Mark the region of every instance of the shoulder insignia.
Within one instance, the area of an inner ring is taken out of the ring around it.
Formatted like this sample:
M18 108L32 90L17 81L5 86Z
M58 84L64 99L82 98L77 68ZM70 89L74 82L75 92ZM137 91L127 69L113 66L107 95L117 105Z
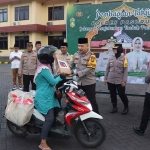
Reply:
M124 56L124 68L127 68L128 66L128 60L126 56Z
M95 69L96 67L96 57L94 53L93 52L90 56L89 60L87 64L87 68L91 68Z

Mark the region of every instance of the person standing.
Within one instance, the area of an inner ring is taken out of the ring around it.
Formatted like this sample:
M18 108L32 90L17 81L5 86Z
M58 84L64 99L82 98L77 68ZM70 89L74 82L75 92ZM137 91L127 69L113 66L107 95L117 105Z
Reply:
M114 36L112 36L108 38L107 41L106 46L108 50L100 54L100 55L97 62L96 71L106 71L106 67L109 59L113 54L113 48L117 40L116 39Z
M36 49L35 52L39 52L38 51L41 47L41 41L36 41L35 46Z
M36 90L36 86L34 82L33 81L34 75L37 68L38 62L37 53L33 51L33 46L32 42L28 42L30 43L27 43L27 52L22 55L19 69L19 76L21 77L23 74L23 91L28 92L29 90L29 86L31 81L32 86L32 90Z
M126 115L127 114L129 109L128 106L128 99L125 93L125 87L127 80L127 67L124 67L124 54L122 54L123 52L122 44L116 44L113 50L114 54L109 60L106 69L106 71L104 79L104 83L106 86L106 82L107 83L111 98L111 102L113 106L112 111L111 109L110 113L114 113L118 111L117 104L117 96L116 89L118 92L118 94L122 101L124 105L124 108L122 112L122 115Z
M68 52L68 43L64 42L61 44L60 50L61 48L61 53L57 54L57 56L65 58L67 63L68 63L68 66L71 67L71 61L72 57L71 56ZM56 71L56 75L60 74L59 70L58 72L55 66L55 61L54 63L54 67ZM73 79L72 78L71 76L67 76L68 81L69 79ZM63 82L64 82L64 81L63 80Z
M138 127L134 126L133 128L136 134L137 133L139 135L143 136L148 124L150 115L150 66L147 71L147 75L145 79L145 81L148 85L147 91L146 91L144 104L142 116L140 126Z
M73 60L71 65L72 69L75 65L76 69L77 82L80 90L81 88L85 93L87 97L91 103L94 112L95 112L99 114L99 111L98 106L96 100L95 94L96 82L95 70L96 66L96 57L92 52L88 50L88 39L86 38L79 38L78 41L78 52L75 53L73 57Z
M16 81L18 76L18 81L19 89L22 90L22 77L18 75L19 65L20 65L20 61L22 54L23 53L19 51L19 46L16 44L14 44L14 51L10 53L9 60L10 58L12 72L13 78L13 86L12 90L14 90L18 87L17 86L16 82L17 83Z
M56 53L56 58L57 56L65 58L67 63L68 63L69 68L71 64L71 56L68 52L68 43L64 42L61 44L60 51L61 49L61 53L57 54ZM65 75L67 76L66 79L59 82L58 83L56 86L56 88L57 88L61 87L64 83L73 78L71 77L73 76ZM55 64L55 60L54 62L54 66L56 73L56 75L59 75L61 73L56 69ZM61 106L61 99L58 99L60 104ZM59 91L62 93L62 90Z

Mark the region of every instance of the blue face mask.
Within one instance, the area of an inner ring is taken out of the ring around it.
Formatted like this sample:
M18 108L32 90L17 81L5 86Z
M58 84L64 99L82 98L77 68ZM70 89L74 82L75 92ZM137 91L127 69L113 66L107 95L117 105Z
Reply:
M74 81L78 80L77 79L76 75L75 77L74 75L72 79L74 80L72 81Z

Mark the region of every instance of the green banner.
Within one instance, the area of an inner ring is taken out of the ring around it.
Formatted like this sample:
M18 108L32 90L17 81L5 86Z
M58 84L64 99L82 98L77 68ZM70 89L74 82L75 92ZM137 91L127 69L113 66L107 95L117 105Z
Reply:
M128 76L135 76L142 77L146 77L146 73L144 72L128 72ZM105 71L100 71L95 73L99 76L104 76L105 75Z
M122 43L124 51L127 55L129 65L128 70L128 75L130 78L131 83L135 82L144 82L144 78L146 75L146 71L148 67L150 60L150 52L149 54L150 46L150 2L138 1L140 2L127 2L125 3L119 2L100 4L79 5L69 6L67 8L67 41L69 45L69 53L74 54L78 49L78 38L83 37L88 38L89 46L90 50L96 54L97 58L97 67L96 71L98 75L104 75L104 74L109 57L104 55L104 51L108 51L107 42L107 38L111 36L115 36L117 40L116 44L117 43ZM136 49L137 45L137 42L140 42L140 49ZM133 78L135 77L140 79ZM134 79L134 81L131 80Z
M73 54L77 51L77 41L79 37L86 37L91 41L101 41L108 38L108 37L113 35L115 30L120 30L124 31L128 36L129 34L129 40L133 39L135 37L140 37L145 41L146 41L150 40L150 10L149 5L150 7L150 2L143 2L139 1L141 2L132 2L122 3L120 2L101 4L77 5L73 6L67 6L67 42L70 43L69 46L69 52Z

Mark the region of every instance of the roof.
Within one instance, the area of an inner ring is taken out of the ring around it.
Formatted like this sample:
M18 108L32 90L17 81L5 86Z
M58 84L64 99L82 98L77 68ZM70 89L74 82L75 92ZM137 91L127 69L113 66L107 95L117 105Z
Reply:
M62 32L60 31L66 31L66 26L65 24L59 25L53 25L49 26L38 24L30 24L26 25L22 25L10 26L0 27L0 33L5 33L3 32L7 33L14 32L31 31L36 31L47 32L58 31Z

